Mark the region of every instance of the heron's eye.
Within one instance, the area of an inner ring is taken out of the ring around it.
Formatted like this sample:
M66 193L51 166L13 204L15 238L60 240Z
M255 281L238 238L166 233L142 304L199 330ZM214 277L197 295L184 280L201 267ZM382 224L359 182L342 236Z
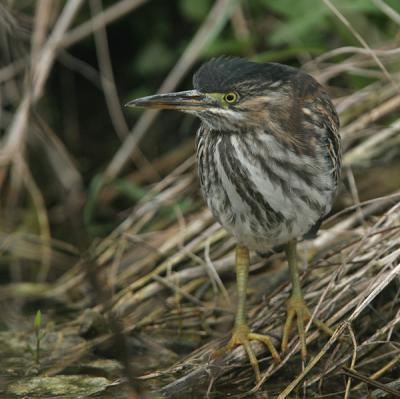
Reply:
M226 93L223 98L226 103L230 104L234 104L238 102L239 97L237 93L235 92L228 92L230 93Z

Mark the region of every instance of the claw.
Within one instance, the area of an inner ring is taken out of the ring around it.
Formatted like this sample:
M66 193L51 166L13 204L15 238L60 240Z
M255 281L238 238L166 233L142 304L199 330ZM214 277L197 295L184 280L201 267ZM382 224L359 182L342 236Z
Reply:
M257 382L261 379L261 375L257 359L254 351L251 345L250 341L259 341L267 347L271 354L274 360L278 363L281 361L279 354L275 348L269 336L255 333L252 333L247 325L241 325L235 327L231 338L229 342L224 349L228 350L232 350L236 347L242 345L246 352L255 373Z
M305 303L303 297L293 296L289 299L287 307L288 309L287 313L287 317L284 328L283 333L282 343L281 347L283 352L287 351L290 333L294 319L295 317L297 321L297 328L299 336L301 352L301 356L304 361L307 356L306 340L305 333L304 321L311 318L311 314L309 309ZM315 318L312 321L318 328L327 334L331 336L333 332L326 324Z

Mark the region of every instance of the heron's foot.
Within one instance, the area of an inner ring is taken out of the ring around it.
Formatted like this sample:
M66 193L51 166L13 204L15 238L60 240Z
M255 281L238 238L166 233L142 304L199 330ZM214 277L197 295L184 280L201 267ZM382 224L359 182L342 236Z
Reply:
M257 359L254 351L251 345L251 341L258 341L265 345L268 349L271 354L273 359L278 363L281 361L279 354L275 348L270 337L266 335L261 334L253 333L246 324L242 324L244 325L235 326L230 340L226 346L221 351L229 351L233 350L236 346L243 346L246 352L254 371L256 376L256 380L259 381L261 377L261 375Z
M282 346L282 351L285 352L288 347L289 338L293 323L295 317L297 321L297 328L299 336L300 342L301 355L303 360L307 357L307 353L305 332L304 321L311 319L311 313L302 296L298 296L292 295L289 300L287 306L287 317L283 331ZM319 319L313 318L312 323L316 325L316 327L330 336L334 335L333 334L333 330Z

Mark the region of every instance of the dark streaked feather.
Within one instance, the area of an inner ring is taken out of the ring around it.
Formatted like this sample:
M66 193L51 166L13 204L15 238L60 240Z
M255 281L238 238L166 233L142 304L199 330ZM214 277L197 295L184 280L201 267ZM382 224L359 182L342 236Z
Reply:
M339 120L330 99L321 86L309 75L297 69L277 64L258 64L239 58L229 58L224 57L212 60L202 66L194 76L195 89L205 92L221 92L237 90L242 99L232 107L205 110L199 115L203 122L197 134L197 153L200 181L203 194L216 219L241 242L253 249L260 250L285 243L293 238L300 237L310 238L316 234L324 217L329 211L336 192L340 173L341 151L338 131Z
M193 82L194 88L206 92L223 92L236 89L239 83L245 81L247 82L256 81L259 85L263 83L275 82L279 80L286 80L299 72L297 69L284 65L273 63L266 63L262 64L249 61L245 59L236 57L219 57L212 59L208 62L202 65L193 77Z

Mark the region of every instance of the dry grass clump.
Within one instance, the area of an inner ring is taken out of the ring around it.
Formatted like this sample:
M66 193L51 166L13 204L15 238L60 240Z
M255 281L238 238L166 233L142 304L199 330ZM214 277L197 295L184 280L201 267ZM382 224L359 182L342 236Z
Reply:
M153 341L153 350L169 353L150 373L142 376L147 381L153 378L160 392L172 398L206 391L239 397L253 391L268 392L272 397L286 398L294 388L306 391L307 397L333 395L340 397L365 397L370 390L378 389L379 381L395 383L398 374L400 302L398 279L400 268L400 194L398 190L399 122L396 111L400 98L396 87L383 79L358 92L337 98L336 105L344 121L342 131L346 152L344 158L344 185L338 199L337 209L344 208L326 221L316 239L303 243L299 252L304 265L303 284L306 299L317 316L335 329L335 335L330 339L321 336L311 327L308 334L309 362L301 366L297 337L293 338L289 351L280 365L274 364L261 347L254 344L264 370L262 382L255 387L254 375L242 348L216 358L214 353L228 339L235 298L233 264L234 241L213 219L198 197L193 157L189 158L153 187L122 224L108 237L93 247L93 253L103 277L115 294L99 310L109 309L123 318L126 331ZM249 293L251 325L255 330L273 335L278 346L289 292L283 254L272 253L264 259L254 255ZM351 57L355 65L364 65L369 59L364 54ZM336 72L328 69L340 67L319 65L321 76ZM391 395L389 386L382 385L380 391ZM387 126L379 122L387 119L393 121ZM81 273L77 266L75 279Z
M309 361L302 366L296 336L292 341L289 351L279 365L274 364L261 347L254 344L264 370L262 383L255 387L254 374L241 347L230 354L215 357L215 352L228 339L235 298L233 263L234 241L213 219L198 197L193 157L182 163L170 174L154 186L127 218L111 235L91 248L105 285L113 292L103 304L95 307L97 312L110 311L122 317L125 331L146 342L149 364L154 371L141 377L147 381L153 378L161 393L173 397L208 391L240 396L256 390L285 399L294 388L304 390L309 397L335 394L339 397L366 397L368 391L378 389L380 383L395 382L398 374L400 302L398 279L400 268L400 209L398 181L385 177L398 174L399 122L393 109L385 104L398 102L400 97L391 84L381 81L358 93L340 98L336 104L343 118L347 118L342 130L346 151L344 159L344 180L346 184L338 198L338 207L346 207L326 221L315 240L303 243L299 251L304 267L302 283L307 301L317 317L324 320L335 329L335 335L329 340L311 327L308 334ZM281 253L272 253L264 259L254 255L249 288L251 328L275 337L278 346L285 315L285 303L289 294L284 257ZM84 274L79 263L70 272L72 281L84 282ZM377 123L388 116L395 120L387 127ZM382 385L380 391L391 395L389 386ZM386 170L385 174L374 175L373 169ZM163 359L154 359L160 351L166 354ZM64 281L58 289L68 288Z

